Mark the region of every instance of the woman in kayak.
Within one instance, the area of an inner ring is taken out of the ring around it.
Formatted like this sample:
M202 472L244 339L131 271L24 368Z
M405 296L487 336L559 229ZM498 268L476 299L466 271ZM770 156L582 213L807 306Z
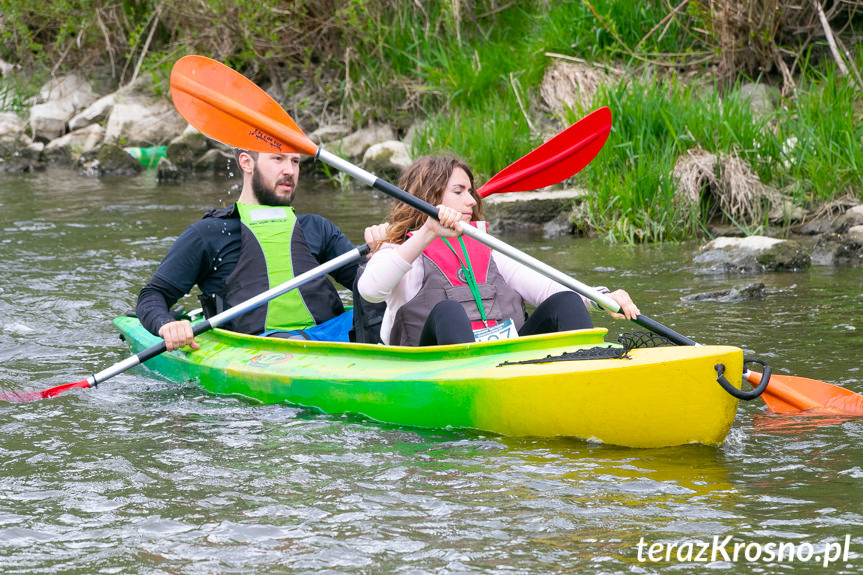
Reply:
M386 241L375 251L358 283L359 294L369 302L386 302L387 306L381 326L381 341L392 345L440 345L590 328L592 324L586 305L592 302L531 269L469 237L462 237L458 223L463 220L485 231L481 199L474 187L472 172L466 164L455 158L442 156L426 156L415 161L399 180L400 188L439 208L439 222L402 203L396 203L390 215ZM634 319L640 312L624 290L611 291L597 287L620 305L622 314L608 312L615 318ZM536 306L535 311L526 318L524 302Z

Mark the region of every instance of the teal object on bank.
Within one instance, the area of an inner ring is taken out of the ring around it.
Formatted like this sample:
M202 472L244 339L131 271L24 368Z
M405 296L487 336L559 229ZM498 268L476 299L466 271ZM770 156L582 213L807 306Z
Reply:
M130 147L124 148L125 151L137 159L144 167L149 168L156 167L160 159L166 156L166 152L167 146L163 145L162 146L144 147Z

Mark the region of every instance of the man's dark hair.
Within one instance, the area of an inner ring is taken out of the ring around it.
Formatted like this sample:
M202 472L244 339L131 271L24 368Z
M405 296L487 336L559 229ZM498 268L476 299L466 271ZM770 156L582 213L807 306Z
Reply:
M255 160L257 161L259 153L255 151L245 150L246 149L234 148L234 156L239 166L239 158L240 154L245 153L251 156Z

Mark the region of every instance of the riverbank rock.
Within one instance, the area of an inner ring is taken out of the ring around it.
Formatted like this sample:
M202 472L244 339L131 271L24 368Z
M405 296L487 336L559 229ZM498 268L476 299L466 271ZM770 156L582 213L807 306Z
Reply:
M185 178L186 171L179 167L166 157L163 157L159 159L157 166L156 180L158 184L176 184L182 182Z
M0 114L0 157L10 156L17 152L22 148L30 144L32 140L26 133L26 123L16 114L9 112L4 112Z
M29 109L29 122L31 129L31 137L36 141L48 142L63 135L66 131L68 121L73 117L75 110L70 103L62 101L54 101L36 104Z
M130 176L138 174L144 169L140 162L121 147L114 144L106 144L99 148L94 157L83 155L78 162L78 166L81 172L87 175L104 176Z
M184 132L188 124L178 113L169 99L156 97L148 90L144 81L123 88L115 93L114 103L106 125L105 142L135 147L146 147L165 144Z
M343 124L327 124L320 127L308 134L310 139L317 144L322 144L326 142L334 142L349 135L351 132L350 126Z
M105 129L96 123L69 133L53 140L46 145L43 152L45 161L68 167L74 166L81 156L92 152L100 146L104 138Z
M66 133L68 123L75 114L89 106L99 98L92 90L87 82L80 76L74 74L51 80L41 88L35 104L29 109L29 123L31 130L31 136L34 140L48 142Z
M0 113L0 173L23 173L45 168L41 161L41 154L44 144L40 142L35 142L27 135L26 124L20 117L13 113Z
M848 211L860 205L860 201L854 196L848 195L827 203L821 206L812 214L807 219L804 223L794 228L795 233L802 235L819 235L827 233L837 232L837 221L841 217Z
M100 98L92 104L77 114L69 121L68 126L70 130L76 130L92 124L105 122L108 119L113 109L115 98L115 94L110 94Z
M753 273L768 271L803 271L811 266L811 258L798 241L771 238L760 236L751 236L743 238L719 237L699 248L700 253L694 258L695 263L706 266L705 270L709 273L744 272Z
M863 224L849 228L845 233L840 234L832 233L821 235L813 249L812 260L814 264L828 266L853 266L863 264Z
M856 226L863 225L863 205L858 205L847 210L834 221L833 230L834 233L843 233Z
M365 152L362 159L362 167L368 171L390 181L398 179L402 172L408 168L412 162L406 144L396 140L390 140L371 145Z
M381 142L395 140L395 133L389 125L375 124L365 128L360 129L344 137L322 144L325 149L331 152L356 160L361 159L367 150L373 145Z
M233 154L217 148L213 148L206 151L200 158L195 161L193 168L194 172L198 174L210 174L216 177L240 177L241 173L235 159Z
M211 140L189 125L180 136L173 138L167 146L165 155L174 165L183 170L191 171L196 163L207 151L210 145Z
M766 294L765 284L761 282L749 284L738 288L732 288L684 296L679 299L685 302L700 302L704 301L724 303L735 303L747 301L765 300Z
M542 229L546 234L565 231L571 233L573 226L570 221L569 226L561 222L568 222L573 202L584 198L588 192L580 189L518 192L496 194L486 197L483 202L486 218L496 232L531 229Z

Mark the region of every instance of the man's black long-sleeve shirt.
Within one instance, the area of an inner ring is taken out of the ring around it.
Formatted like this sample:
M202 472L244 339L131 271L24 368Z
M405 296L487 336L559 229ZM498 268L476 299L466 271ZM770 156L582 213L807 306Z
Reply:
M227 278L236 265L241 251L241 225L239 217L207 217L189 226L177 239L147 285L140 292L136 308L136 314L144 327L156 335L163 324L174 320L169 308L197 285L203 294L210 295L223 292ZM354 249L353 245L332 222L316 214L298 214L297 219L310 250L317 261L323 263ZM332 277L340 284L350 289L353 285L358 263L354 262L332 272Z

